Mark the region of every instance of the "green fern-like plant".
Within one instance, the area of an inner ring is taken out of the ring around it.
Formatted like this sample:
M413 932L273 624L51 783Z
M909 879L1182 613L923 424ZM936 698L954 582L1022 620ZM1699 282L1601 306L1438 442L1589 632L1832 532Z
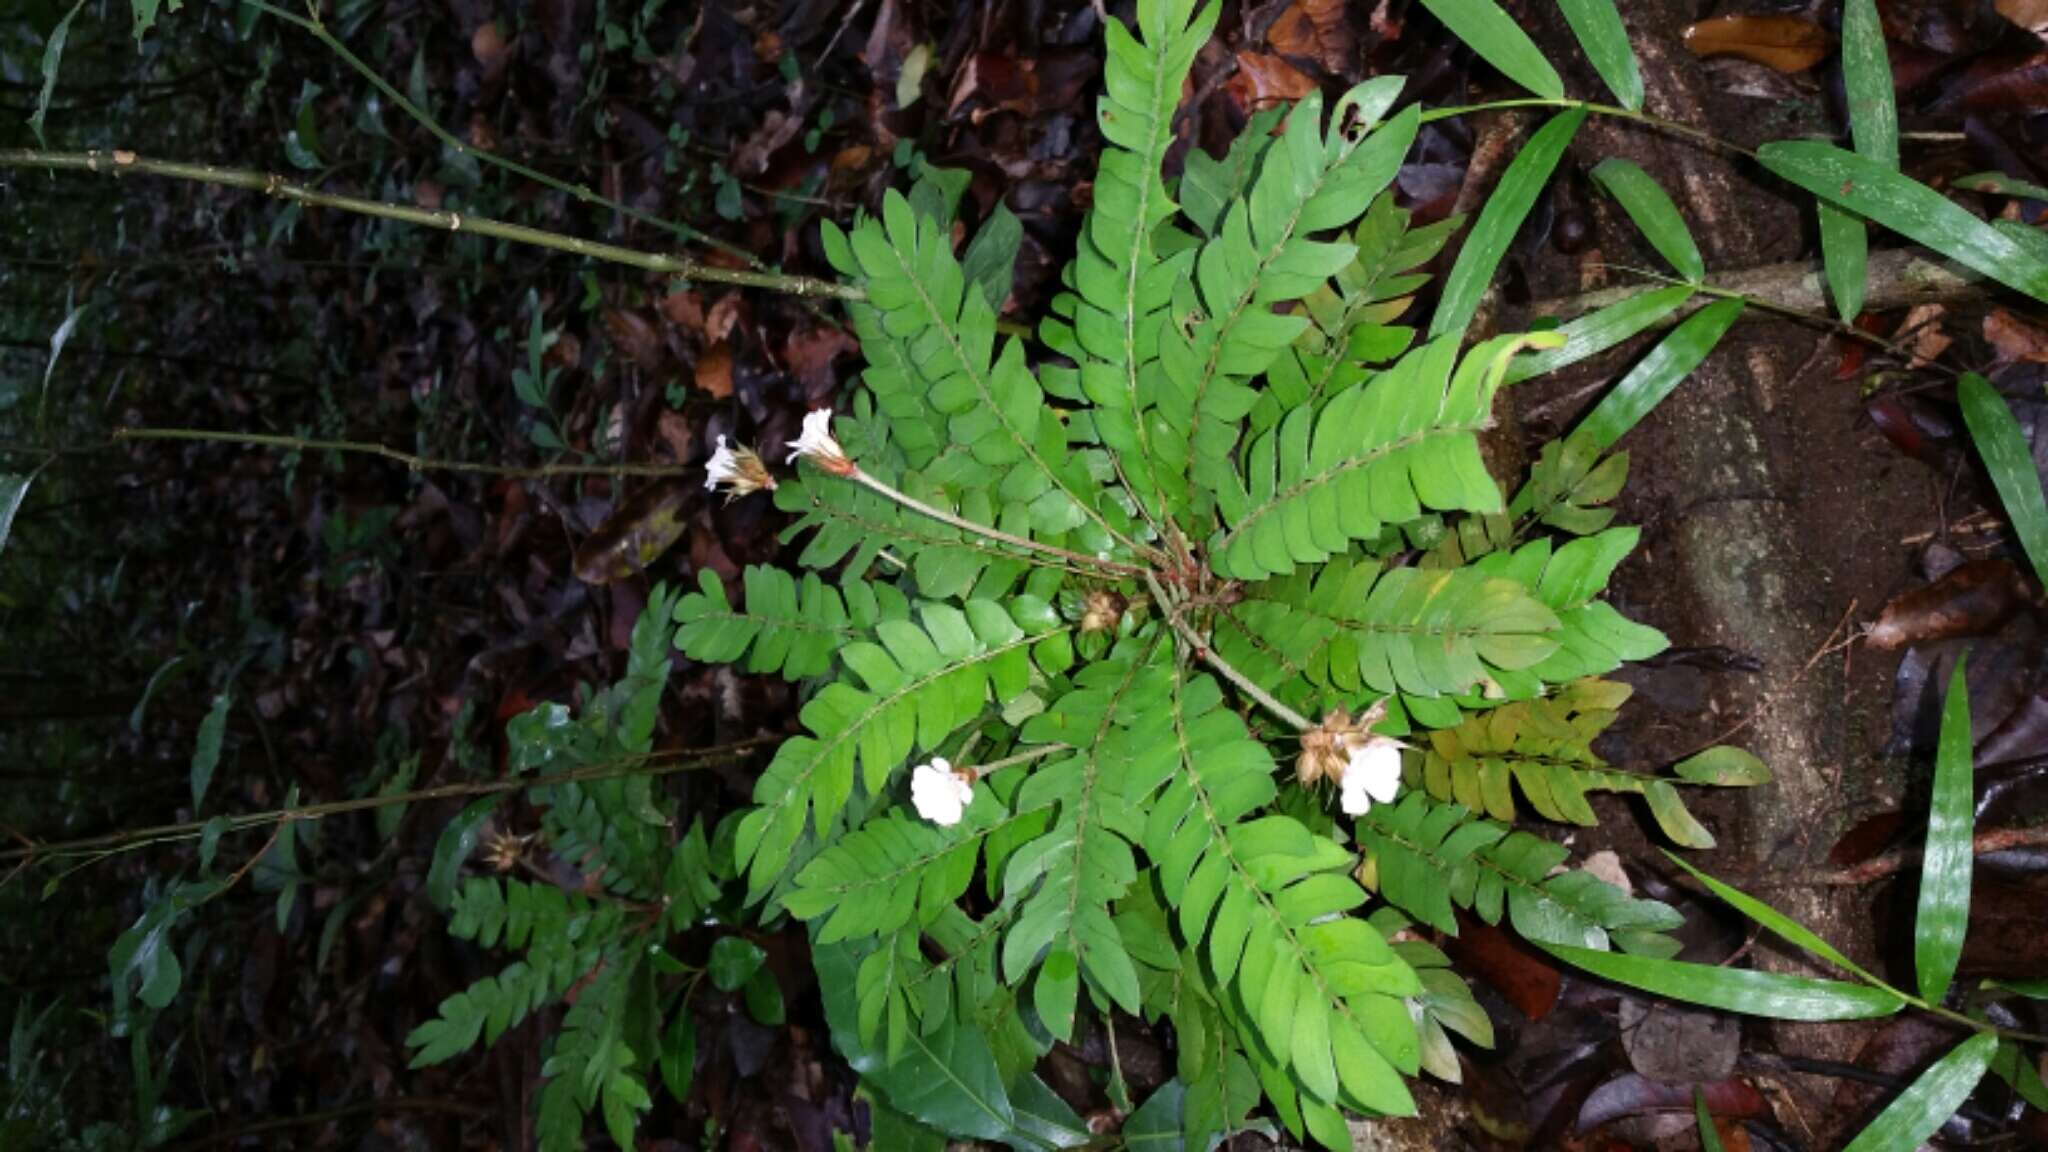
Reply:
M1035 1058L1094 1019L1171 1019L1178 1042L1176 1080L1129 1121L1201 1148L1247 1123L1262 1099L1289 1130L1346 1147L1345 1116L1411 1112L1408 1076L1458 1076L1450 1035L1488 1043L1485 1016L1423 932L1454 933L1465 914L1546 943L1668 956L1676 913L1564 865L1566 849L1508 823L1529 812L1552 822L1591 822L1590 792L1642 794L1681 844L1706 834L1666 817L1667 778L1612 769L1591 748L1627 692L1598 677L1663 650L1665 639L1598 598L1637 534L1609 523L1626 461L1589 435L1546 448L1529 487L1510 501L1479 451L1498 390L1567 343L1558 333L1496 335L1467 346L1462 318L1440 316L1427 339L1400 323L1459 220L1416 226L1388 189L1420 126L1391 77L1258 116L1222 159L1194 154L1175 183L1164 168L1175 102L1218 9L1184 0L1145 0L1133 29L1109 22L1095 198L1036 346L999 331L1017 230L1001 211L956 255L958 182L935 172L823 241L832 264L863 296L847 308L868 365L842 415L813 414L777 493L802 572L748 569L739 601L712 575L674 607L682 653L802 683L801 725L762 772L730 843L752 907L809 924L837 1045L893 1111L950 1134L1052 1148L1082 1127L1033 1074ZM1362 764L1388 753L1410 792L1393 804L1367 797ZM713 473L738 495L767 482L729 469Z

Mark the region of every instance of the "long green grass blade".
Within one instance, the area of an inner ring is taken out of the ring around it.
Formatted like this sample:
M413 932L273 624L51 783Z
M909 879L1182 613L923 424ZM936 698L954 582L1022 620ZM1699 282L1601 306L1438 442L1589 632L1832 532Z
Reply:
M1723 1145L1706 1104L1704 1091L1695 1086L1695 1115L1702 1152L1723 1152Z
M1651 328L1682 307L1692 296L1694 290L1683 285L1649 290L1586 314L1556 329L1566 340L1558 347L1518 355L1511 363L1503 382L1510 385L1553 372L1599 354Z
M1509 247L1587 113L1576 108L1560 114L1543 125L1509 165L1460 250L1446 283L1429 331L1430 338L1461 332L1468 326Z
M1758 161L1775 174L1836 205L1878 223L2030 297L2048 304L2048 259L2034 247L1999 231L1940 193L1869 158L1818 141L1782 141L1764 145L1758 152Z
M4 552L14 518L25 498L32 479L30 475L0 474L0 554Z
M1947 994L1960 956L1969 916L1973 862L1973 738L1964 659L1956 660L1943 710L1918 903L1915 936L1915 968L1922 997L1939 1004Z
M1958 384L1958 397L1969 433L1999 494L2002 504L2038 579L2048 587L2048 504L2027 441L2004 398L1981 375L1967 373ZM0 528L0 541L4 541L4 528Z
M1816 202L1824 273L1830 296L1840 317L1846 322L1853 321L1863 310L1867 280L1868 232L1865 220L1821 199Z
M1882 984L1879 980L1849 959L1816 933L1760 900L1709 875L1678 855L1667 851L1666 856L1705 886L1716 896L1758 924L1790 943L1822 958L1873 986Z
M1423 0L1424 4L1450 31L1509 79L1536 95L1552 99L1563 99L1565 92L1561 78L1533 41L1502 8L1491 0Z
M1959 1045L1920 1076L1845 1148L1843 1152L1910 1152L1939 1130L1942 1124L1960 1108L1986 1072L1998 1047L1997 1036L1982 1032Z
M1630 44L1627 31L1613 0L1560 0L1560 7L1577 40L1596 71L1621 105L1633 111L1640 111L1644 97L1644 89L1637 61Z
M1776 1019L1812 1021L1865 1019L1893 1015L1906 1003L1898 995L1880 989L1837 981L1600 951L1560 945L1542 945L1555 956L1594 975L1647 992L1706 1007Z
M1593 180L1614 197L1652 246L1686 279L1695 283L1704 280L1706 272L1702 257L1679 211L1669 196L1648 173L1631 161L1620 157L1611 157L1601 162L1590 173Z
M1898 167L1897 118L1891 70L1874 0L1846 0L1843 21L1842 65L1848 97L1851 132L1856 152L1893 170ZM1824 268L1831 295L1843 320L1852 321L1862 310L1866 291L1868 248L1867 228L1861 219L1823 200L1818 205Z
M1602 451L1614 445L1704 361L1742 312L1743 304L1740 300L1719 300L1689 317L1660 342L1583 420L1573 435L1588 436Z

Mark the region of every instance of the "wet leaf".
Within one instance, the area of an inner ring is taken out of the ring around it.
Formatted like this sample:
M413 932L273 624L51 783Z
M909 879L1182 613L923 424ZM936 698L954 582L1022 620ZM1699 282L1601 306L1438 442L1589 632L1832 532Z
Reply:
M1640 111L1644 98L1644 89L1637 61L1629 41L1627 31L1613 0L1560 0L1560 7L1579 44L1596 71L1621 106Z
M193 807L196 814L206 793L220 757L227 715L232 702L229 694L223 693L215 697L209 710L199 726L195 750L190 765L190 783Z
M1561 78L1539 49L1511 16L1491 0L1422 0L1424 6L1473 51L1512 81L1536 95L1561 100L1565 94Z
M1644 237L1685 279L1695 282L1704 280L1706 273L1702 257L1679 211L1663 188L1639 166L1625 158L1612 157L1595 166L1590 173L1592 179L1615 198Z
M591 585L601 585L645 571L680 539L689 524L683 514L688 489L680 482L661 480L633 494L586 539L576 552L575 567L577 578Z
M1613 446L1704 361L1742 312L1743 304L1740 300L1719 300L1688 317L1624 377L1581 422L1572 435L1586 437L1603 451Z
M1827 33L1817 23L1804 17L1771 14L1726 15L1689 25L1683 32L1684 43L1694 54L1703 58L1731 55L1789 74L1806 71L1825 59L1831 47Z
M2007 515L2039 582L2048 586L2048 503L2026 439L2002 396L1981 376L1968 372L1958 384L1958 396L1971 439L1995 485Z
M1770 770L1758 757L1744 749L1726 745L1713 747L1679 762L1672 771L1681 779L1694 784L1728 787L1748 787L1768 783L1771 778Z
M1944 704L1917 910L1914 951L1916 974L1922 997L1937 1005L1944 999L1954 976L1968 923L1973 862L1973 744L1964 657L1957 660Z
M1762 146L1757 159L1773 173L1854 213L1874 221L2037 300L2048 302L2048 261L2023 242L1999 231L1936 191L1864 157L1818 141L1779 141Z
M430 901L438 908L446 909L452 905L462 868L478 843L484 823L497 806L498 796L475 799L442 829L433 853L425 886Z
M1469 325L1507 250L1587 114L1579 108L1555 116L1536 131L1508 167L1463 244L1446 282L1428 333L1432 338L1463 330Z
M711 949L708 962L708 972L714 985L722 991L730 992L740 989L760 970L766 959L765 951L744 937L727 934L717 939Z
M31 482L32 476L0 473L0 553L4 553L14 518L25 498Z
M2003 559L1972 561L1954 568L1932 584L1906 592L1887 604L1865 638L1874 648L1889 649L1962 637L1988 634L1996 630L2032 600L2021 570Z
M1922 1074L1845 1148L1844 1152L1887 1152L1918 1147L1931 1136L1962 1106L1988 1069L1999 1044L1997 1036L1983 1032L1963 1042Z
M1813 1021L1867 1019L1895 1014L1905 1002L1892 993L1858 984L1762 971L1598 951L1561 945L1543 945L1546 951L1594 975L1647 992L1698 1005L1776 1019Z

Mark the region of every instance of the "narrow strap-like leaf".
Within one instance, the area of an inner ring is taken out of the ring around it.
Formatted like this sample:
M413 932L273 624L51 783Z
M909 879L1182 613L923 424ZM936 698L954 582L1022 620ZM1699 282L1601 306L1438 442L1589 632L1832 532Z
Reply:
M1997 1049L1997 1036L1982 1032L1959 1045L1923 1073L1845 1148L1844 1152L1894 1152L1915 1149L1941 1128L1942 1124L1960 1108L1986 1072Z
M1965 375L1957 385L1965 423L2038 579L2048 586L2048 504L2027 441L2005 400L1986 379L1973 373Z
M1692 288L1676 284L1631 296L1574 319L1556 330L1565 338L1563 345L1518 356L1511 363L1503 382L1510 385L1558 370L1600 354L1649 329L1684 306L1693 296Z
M2048 303L2048 259L2024 242L2001 232L1940 193L1869 158L1817 141L1782 141L1763 145L1757 158L1770 171L1812 193L1901 234L2034 299Z
M1531 39L1502 8L1491 0L1423 0L1424 5L1456 36L1512 81L1537 95L1561 100L1565 94L1561 78Z
M1675 204L1650 175L1633 162L1621 157L1610 157L1591 170L1590 176L1614 197L1652 246L1687 280L1697 282L1705 279L1705 266L1697 246Z
M1464 243L1446 283L1429 331L1430 338L1465 331L1507 250L1587 114L1576 107L1550 120L1532 136L1508 167Z
M1618 102L1627 109L1640 111L1644 98L1644 89L1637 61L1629 42L1627 31L1613 0L1560 0L1560 8L1586 56Z
M1583 420L1573 435L1587 437L1602 450L1612 447L1705 360L1743 310L1742 300L1719 300L1687 318L1638 364Z
M1863 1019L1892 1015L1906 1002L1891 992L1858 984L1754 970L1610 953L1560 945L1543 945L1550 953L1592 974L1634 988L1697 1005L1775 1019L1815 1021Z
M1915 968L1921 995L1934 1004L1945 998L1957 967L1968 922L1973 861L1973 740L1964 659L1957 659L1943 710L1918 903L1915 936Z
M1874 0L1846 0L1843 18L1842 65L1849 106L1850 126L1856 152L1894 170L1898 167L1897 120L1893 83L1885 41ZM1827 282L1839 313L1845 321L1852 321L1864 305L1868 247L1867 230L1862 220L1824 201L1820 203L1820 232Z
M1814 954L1872 985L1878 985L1879 981L1814 932L1760 900L1709 875L1678 855L1667 851L1666 856L1708 888L1715 895L1758 924L1791 943Z

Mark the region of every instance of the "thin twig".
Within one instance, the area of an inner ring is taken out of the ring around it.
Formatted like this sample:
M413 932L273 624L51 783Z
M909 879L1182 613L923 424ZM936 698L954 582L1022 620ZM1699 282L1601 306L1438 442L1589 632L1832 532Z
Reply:
M910 496L856 467L845 477L914 512L958 529L1026 551L1040 553L1097 571L1128 577L1144 574L1145 568L1105 558L1094 557L1034 541L983 525L948 512Z
M372 442L312 439L275 434L243 433L184 428L124 427L114 430L114 441L181 441L262 447L290 451L313 452L328 451L376 456L397 462L415 471L443 471L525 479L597 475L654 477L673 477L700 470L677 465L619 463L590 465L574 464L549 464L534 466L514 466L442 459L422 456Z
M276 824L285 820L310 820L409 803L502 794L567 783L586 783L640 776L657 777L701 768L731 760L762 746L782 740L780 735L756 737L709 749L669 754L655 754L553 774L440 785L422 789L225 817L222 832L235 832ZM40 842L0 853L0 862L114 852L149 844L196 838L204 833L210 821L194 821L122 831L60 842Z
M1915 866L1923 859L1924 850L1919 845L1877 856L1852 867L1827 872L1758 877L1751 882L1759 887L1849 887L1865 885L1890 877ZM1982 855L2018 849L2048 846L2048 825L2031 827L2002 829L1976 832L1972 840L1973 854Z
M452 232L467 232L512 242L564 252L691 280L763 289L797 296L860 300L866 293L855 286L809 277L715 267L686 256L651 252L586 240L523 225L449 211L431 211L407 205L318 191L261 171L144 158L126 150L61 152L27 149L0 149L0 168L48 168L114 176L142 174L251 191L318 208L328 208Z

